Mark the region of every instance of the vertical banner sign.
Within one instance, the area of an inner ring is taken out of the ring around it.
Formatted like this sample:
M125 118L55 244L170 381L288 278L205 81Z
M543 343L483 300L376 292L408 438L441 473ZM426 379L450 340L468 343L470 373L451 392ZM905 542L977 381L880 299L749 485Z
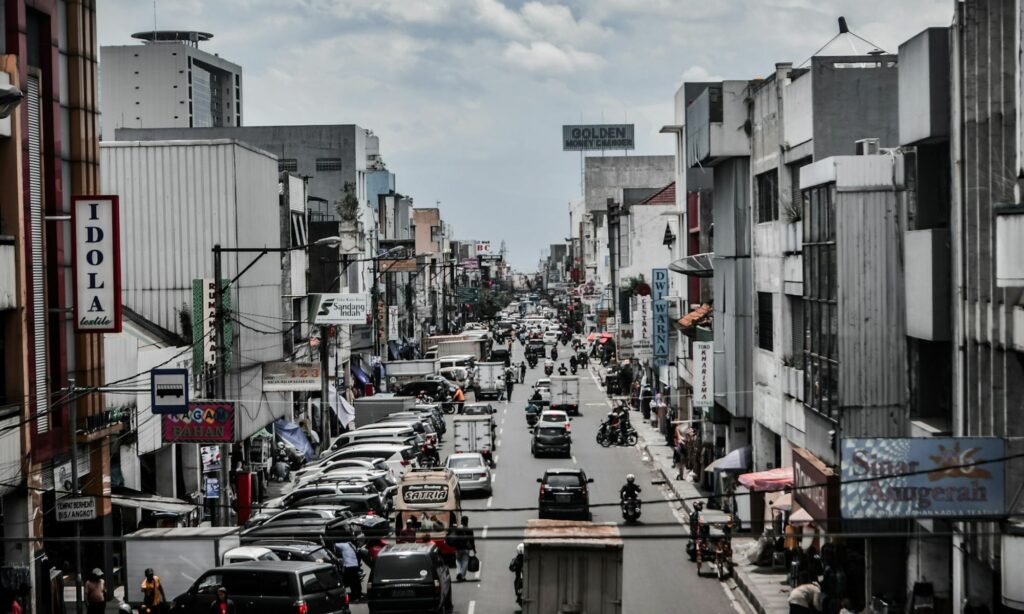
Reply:
M668 272L666 268L652 269L652 307L653 313L652 317L654 330L653 349L656 365L661 366L668 364L669 346L669 325L667 296L669 291Z
M213 279L194 279L192 287L193 293L193 360L195 365L205 365L214 366L216 362L216 335L214 331L216 322L215 299L216 288ZM224 317L223 334L225 349L225 368L230 370L233 344L233 328L230 317ZM225 287L222 294L222 306L226 313L231 310L231 287Z
M692 405L696 407L714 407L714 363L713 342L693 342L694 360L694 375Z
M121 332L122 326L119 216L119 202L117 196L85 196L72 198L72 240L73 248L72 263L74 283L74 312L76 332Z
M399 330L399 310L398 306L388 306L388 341L398 341L400 337Z

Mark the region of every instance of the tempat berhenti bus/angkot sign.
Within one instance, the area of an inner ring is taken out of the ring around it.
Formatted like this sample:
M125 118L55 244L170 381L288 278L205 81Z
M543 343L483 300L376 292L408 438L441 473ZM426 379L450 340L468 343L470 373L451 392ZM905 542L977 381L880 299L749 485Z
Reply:
M72 198L72 264L74 283L74 328L80 332L120 332L122 327L119 215L118 196L82 196Z
M1005 442L1000 438L985 437L977 438L930 437L926 438L843 438L841 449L841 513L843 518L860 519L942 517L997 517L1005 514L1004 488Z

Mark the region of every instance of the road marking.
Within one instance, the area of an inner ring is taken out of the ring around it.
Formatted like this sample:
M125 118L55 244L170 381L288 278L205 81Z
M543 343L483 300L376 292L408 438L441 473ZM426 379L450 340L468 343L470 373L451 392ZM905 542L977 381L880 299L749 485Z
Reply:
M499 429L499 435L503 435L503 427L502 427L500 428Z
M493 496L489 497L486 503L486 507L488 508L491 508L493 503Z
M574 464L578 464L575 456L572 456L572 460Z
M491 482L492 486L496 481L497 476L497 472L495 471L496 472L492 472Z
M495 448L500 447L501 443L501 440L499 439L498 438L495 442Z
M735 611L739 614L746 614L745 609L740 604L734 595L731 588L729 586L726 581L721 581L720 585L725 593Z
M496 452L494 455L494 463L497 464L498 460L498 455Z
M468 605L467 614L474 614L476 605L476 601L470 601Z
M488 525L486 525L482 528L481 536L482 540L487 538L488 529Z

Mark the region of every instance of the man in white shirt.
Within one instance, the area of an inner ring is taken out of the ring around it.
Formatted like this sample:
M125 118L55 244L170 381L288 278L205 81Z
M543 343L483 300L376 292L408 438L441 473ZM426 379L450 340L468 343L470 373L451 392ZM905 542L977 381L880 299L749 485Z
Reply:
M343 577L345 584L348 588L353 601L359 601L363 598L360 576L360 565L355 547L351 542L337 542L335 548L342 561L343 573Z

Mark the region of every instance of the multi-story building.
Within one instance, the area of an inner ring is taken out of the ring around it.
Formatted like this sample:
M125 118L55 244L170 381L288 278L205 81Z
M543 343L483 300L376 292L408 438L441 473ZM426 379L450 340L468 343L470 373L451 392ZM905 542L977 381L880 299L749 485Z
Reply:
M214 35L196 31L148 31L133 34L132 38L145 41L141 44L102 47L100 81L102 108L102 137L104 141L114 140L117 128L217 127L242 125L242 68L214 54L200 50L199 43L209 41Z
M110 478L111 436L123 428L122 422L105 423L101 394L69 393L69 384L87 388L104 383L102 334L75 332L72 312L74 282L69 264L73 249L69 222L73 197L99 194L97 74L94 3L8 0L0 4L0 82L14 84L25 96L0 123L0 344L3 348L3 374L0 378L0 462L6 467L0 481L3 520L5 581L32 586L32 612L63 611L62 598L50 591L50 571L61 572L62 561L75 561L72 545L40 541L44 537L72 534L72 523L56 523L55 473L61 475L75 463L80 470L79 482L82 492L93 500L97 518L80 523L83 534L112 536ZM109 545L87 549L78 572L98 566L112 570L112 549ZM70 441L77 438L79 458L72 459ZM71 423L72 403L77 403L77 423Z

